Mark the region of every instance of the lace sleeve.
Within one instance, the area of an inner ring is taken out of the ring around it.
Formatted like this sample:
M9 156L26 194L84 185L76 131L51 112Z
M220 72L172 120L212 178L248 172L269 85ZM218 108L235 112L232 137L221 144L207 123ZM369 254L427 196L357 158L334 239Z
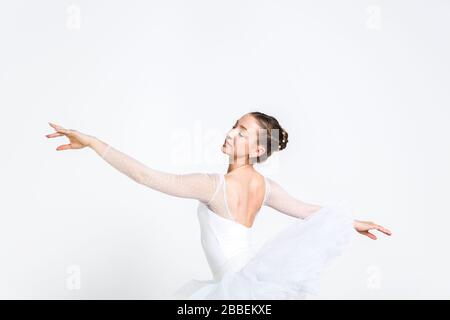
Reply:
M199 172L184 174L179 174L169 173L153 169L147 166L130 156L109 145L98 155L113 167L127 176L136 182L140 184L172 196L196 199L205 203L210 202L219 183L219 176L214 173L199 173Z
M296 218L304 219L308 217L322 208L322 206L318 205L310 204L302 201L293 196L283 188L275 181L269 178L266 178L268 185L268 189L266 197L264 204L280 212Z

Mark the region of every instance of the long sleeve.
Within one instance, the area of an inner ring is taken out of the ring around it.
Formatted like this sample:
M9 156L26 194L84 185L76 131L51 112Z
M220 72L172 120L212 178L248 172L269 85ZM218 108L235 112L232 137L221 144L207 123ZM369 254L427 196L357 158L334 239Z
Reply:
M306 203L300 200L293 196L283 188L275 181L267 177L268 184L267 188L268 188L265 204L266 205L273 208L280 212L296 218L304 219L310 216L322 208L321 206L312 204Z
M161 192L177 197L197 199L202 202L206 203L210 201L219 182L217 174L211 173L200 173L176 174L164 172L150 168L137 160L107 144L98 154L108 163L116 169L129 177L136 182L140 184Z

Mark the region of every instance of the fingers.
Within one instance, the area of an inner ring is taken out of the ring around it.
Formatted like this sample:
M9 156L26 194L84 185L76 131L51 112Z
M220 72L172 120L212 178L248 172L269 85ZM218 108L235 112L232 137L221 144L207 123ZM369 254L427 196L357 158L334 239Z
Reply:
M372 222L371 225L370 229L375 229L390 236L391 235L392 235L391 231L386 228L383 227L379 225Z
M62 129L62 127L56 124L49 122L48 122L50 126L54 128L54 129L58 131L60 129Z
M73 130L68 130L63 128L63 127L53 123L49 122L48 122L50 126L54 128L57 132L50 134L46 135L47 138L60 137L58 136L69 135L72 131ZM73 149L72 145L70 144L64 144L66 145L61 145L56 148L57 151L67 150L69 149Z
M71 144L64 144L66 145L61 145L56 148L57 151L67 150L68 149L72 149L72 148Z
M368 231L361 231L363 232L359 232L364 235L365 235L374 240L377 240L377 237L373 234Z
M53 127L56 131L61 133L66 134L70 131L65 129L61 126L57 125L50 122L49 121L49 125Z
M379 225L376 225L375 228L376 229L381 232L385 233L385 234L390 236L392 235L391 231L386 228L383 227Z
M374 229L379 231L387 235L391 236L392 234L392 232L388 229L375 223L371 221L363 221L363 227L359 228L359 232L364 235L365 235L374 240L377 240L377 237L373 234L368 231Z
M54 133L46 135L47 138L51 138L60 136L64 136L64 134L57 132L55 133Z

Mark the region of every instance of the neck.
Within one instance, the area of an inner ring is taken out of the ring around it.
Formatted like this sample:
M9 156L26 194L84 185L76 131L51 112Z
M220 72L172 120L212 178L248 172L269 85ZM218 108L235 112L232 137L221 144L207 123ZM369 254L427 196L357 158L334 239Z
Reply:
M228 168L227 173L229 173L236 170L240 171L243 169L250 168L248 169L253 169L253 164L248 161L235 161L231 163L230 162Z

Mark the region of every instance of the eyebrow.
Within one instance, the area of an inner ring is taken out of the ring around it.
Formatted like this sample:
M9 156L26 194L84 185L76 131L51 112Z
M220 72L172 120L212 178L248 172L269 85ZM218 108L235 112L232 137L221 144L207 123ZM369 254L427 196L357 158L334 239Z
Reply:
M240 124L238 125L244 129L244 130L248 131L248 129L244 126ZM237 124L239 120L237 120L235 124Z

